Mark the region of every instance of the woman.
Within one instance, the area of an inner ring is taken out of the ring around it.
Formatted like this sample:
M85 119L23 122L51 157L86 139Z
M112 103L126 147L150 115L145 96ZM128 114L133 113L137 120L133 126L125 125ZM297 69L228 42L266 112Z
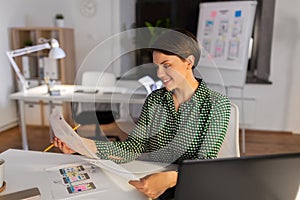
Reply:
M200 58L200 49L195 37L190 33L186 31L180 31L169 30L161 35L152 45L153 53L153 62L157 68L157 76L163 82L164 87L153 92L148 96L145 102L140 116L135 128L125 141L121 142L107 142L84 139L87 145L102 159L109 159L119 163L128 162L135 159L143 153L149 153L149 158L154 161L171 163L180 161L186 159L209 159L216 158L219 150L224 139L230 115L230 102L228 98L218 93L207 88L203 80L194 77L193 70ZM168 189L175 186L177 181L177 171L168 171L148 175L138 181L128 182L150 198L157 198ZM55 146L59 147L64 153L74 153L74 151L65 145L63 142L56 138L55 141Z

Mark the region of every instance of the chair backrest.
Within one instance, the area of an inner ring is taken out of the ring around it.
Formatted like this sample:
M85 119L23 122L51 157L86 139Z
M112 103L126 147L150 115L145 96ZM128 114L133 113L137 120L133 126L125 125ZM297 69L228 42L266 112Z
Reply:
M97 71L87 71L82 74L82 76L81 85L86 86L91 86L100 87L111 86L109 87L115 86L116 81L116 77L114 73Z
M114 87L116 83L116 78L115 74L110 72L96 71L86 71L82 73L81 85L84 86L91 87L94 89L101 87ZM81 103L80 110L83 111L96 111L94 110L103 111L114 110L118 110L114 104L113 109L111 103Z
M239 143L239 111L237 105L231 103L231 113L227 131L224 141L218 154L218 158L233 157L238 157L240 156Z

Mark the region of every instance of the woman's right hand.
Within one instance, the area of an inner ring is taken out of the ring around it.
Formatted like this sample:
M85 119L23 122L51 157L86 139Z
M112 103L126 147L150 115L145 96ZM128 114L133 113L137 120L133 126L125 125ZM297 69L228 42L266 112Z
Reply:
M56 137L54 137L54 146L58 147L62 152L66 154L70 154L75 153L75 151L71 149L71 148L66 145L66 143L65 143L58 138Z

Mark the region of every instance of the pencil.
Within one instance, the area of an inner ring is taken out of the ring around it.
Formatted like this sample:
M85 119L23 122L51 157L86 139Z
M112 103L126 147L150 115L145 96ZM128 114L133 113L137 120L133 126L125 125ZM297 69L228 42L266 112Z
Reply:
M72 129L75 131L80 127L80 124L79 124Z
M48 151L55 146L54 145L53 143L49 145L43 152L47 152ZM75 131L80 127L80 124L79 124L72 129Z
M54 147L54 144L53 143L49 145L43 152L47 152L48 151L53 147Z

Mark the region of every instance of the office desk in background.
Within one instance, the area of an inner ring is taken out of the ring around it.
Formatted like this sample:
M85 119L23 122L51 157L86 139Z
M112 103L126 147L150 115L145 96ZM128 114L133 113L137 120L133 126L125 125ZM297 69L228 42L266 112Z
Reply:
M91 88L88 88L77 85L55 85L53 89L60 91L60 95L52 95L52 96L47 93L47 85L42 85L28 89L26 93L20 92L14 93L10 95L10 98L18 101L20 120L21 131L22 139L22 146L25 151L29 149L28 145L25 118L25 110L24 103L30 101L41 101L50 103L50 110L52 101L73 102L108 103L143 104L146 97L146 92L137 92L135 88L117 87L113 87L97 88L99 91L96 93L90 93L74 92L80 90L91 90Z
M49 200L54 199L51 187L49 178L45 169L62 165L81 162L83 161L79 158L83 156L42 152L10 149L0 154L0 158L5 160L5 174L4 179L6 182L6 188L0 195L3 195L35 187L38 187L41 193L41 197L38 199ZM127 200L147 200L148 198L143 194L138 191L132 186L125 179L118 176L107 171L100 171L103 183L108 183L109 187L92 193L79 195L78 196L74 195L74 199L107 199L120 200L118 199ZM123 164L123 166L127 165L130 169L134 168L137 173L136 176L141 177L154 172L164 170L168 167L155 163L140 161L133 161L127 164Z

